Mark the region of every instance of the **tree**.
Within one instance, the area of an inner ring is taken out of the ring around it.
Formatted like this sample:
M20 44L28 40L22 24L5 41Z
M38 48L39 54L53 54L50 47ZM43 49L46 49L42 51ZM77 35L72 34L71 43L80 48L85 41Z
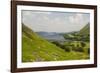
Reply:
M81 46L84 47L87 45L83 42L81 42Z

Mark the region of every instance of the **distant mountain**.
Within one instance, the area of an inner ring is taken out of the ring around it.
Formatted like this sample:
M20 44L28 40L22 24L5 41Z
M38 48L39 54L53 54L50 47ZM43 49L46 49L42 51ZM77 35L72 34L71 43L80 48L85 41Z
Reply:
M65 41L65 39L61 33L51 32L36 32L37 34L46 39L49 40L61 41Z
M90 23L87 24L87 25L82 28L79 32L81 35L88 35L90 32Z

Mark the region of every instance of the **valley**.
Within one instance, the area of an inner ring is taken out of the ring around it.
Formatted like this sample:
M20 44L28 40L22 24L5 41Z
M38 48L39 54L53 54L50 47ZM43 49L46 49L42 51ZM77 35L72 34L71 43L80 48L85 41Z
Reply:
M72 32L66 33L49 32L36 32L31 29L23 24L22 25L22 62L35 62L50 61L57 61L72 60L81 60L88 59L90 58L89 54L90 56L90 52L89 37L89 28L88 24L79 31Z

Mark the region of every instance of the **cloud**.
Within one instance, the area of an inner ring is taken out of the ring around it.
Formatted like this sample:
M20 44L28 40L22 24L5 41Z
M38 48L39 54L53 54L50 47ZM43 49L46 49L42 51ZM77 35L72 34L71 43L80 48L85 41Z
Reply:
M77 13L77 14L70 16L69 15L69 19L70 23L77 24L82 24L82 21L84 21L84 17L83 14Z
M53 13L51 12L46 12L38 11L34 11L35 14L47 14L48 15Z
M74 13L60 12L54 12L40 11L22 11L22 22L26 25L28 26L35 31L40 31L55 32L66 32L77 31L81 29L82 27L83 29L83 26L87 25L85 24L89 22L89 14L81 13Z

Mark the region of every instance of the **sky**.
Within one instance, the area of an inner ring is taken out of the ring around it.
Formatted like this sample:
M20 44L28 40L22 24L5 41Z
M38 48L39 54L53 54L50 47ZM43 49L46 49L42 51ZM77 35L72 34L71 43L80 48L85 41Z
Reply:
M22 23L23 23L34 31L37 32L69 32L78 31L82 29L86 24L90 22L90 14L88 13L83 13L69 12L61 12L47 11L39 11L31 10L33 11L26 10L22 10L21 17L22 15Z

